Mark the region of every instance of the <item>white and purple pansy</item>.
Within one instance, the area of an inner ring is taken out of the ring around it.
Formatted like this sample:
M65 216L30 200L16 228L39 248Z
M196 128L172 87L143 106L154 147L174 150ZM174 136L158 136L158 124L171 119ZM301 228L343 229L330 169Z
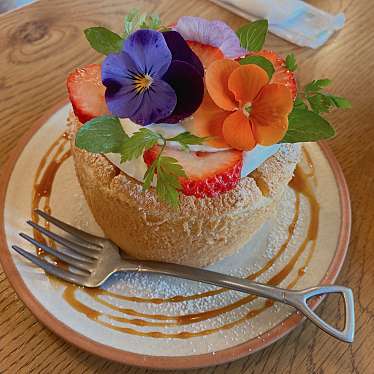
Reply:
M198 17L186 16L182 16L178 21L174 29L181 34L184 40L196 42L218 48L223 53L224 57L234 59L245 55L247 51L240 46L240 40L234 31L224 22L217 20L212 21Z
M174 31L160 32L152 30L138 30L129 36L124 42L121 52L107 55L102 65L102 80L106 88L105 97L107 105L111 113L121 118L130 118L133 122L145 126L156 122L175 123L193 114L198 108L202 101L204 90L203 76L204 72L201 62L178 32Z

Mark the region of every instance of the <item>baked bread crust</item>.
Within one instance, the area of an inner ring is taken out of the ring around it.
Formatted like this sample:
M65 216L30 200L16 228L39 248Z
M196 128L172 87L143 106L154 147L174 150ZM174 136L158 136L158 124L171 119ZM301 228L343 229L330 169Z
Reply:
M241 180L235 189L214 198L198 199L192 196L182 195L180 209L176 210L158 200L153 188L145 192L142 191L142 184L121 171L100 154L93 154L75 147L74 143L76 131L81 125L72 113L68 120L71 131L71 147L78 179L93 216L106 235L129 255L137 258L177 263L201 267L215 262L234 253L242 247L269 217L273 215L286 187L292 176L300 156L300 145L284 144L277 153L264 162L257 170Z

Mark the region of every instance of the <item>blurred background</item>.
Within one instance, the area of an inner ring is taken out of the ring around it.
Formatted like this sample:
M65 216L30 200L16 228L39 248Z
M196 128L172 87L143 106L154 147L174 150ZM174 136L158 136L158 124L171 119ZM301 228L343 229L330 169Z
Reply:
M0 0L0 13L3 13L19 7L32 2L35 0Z

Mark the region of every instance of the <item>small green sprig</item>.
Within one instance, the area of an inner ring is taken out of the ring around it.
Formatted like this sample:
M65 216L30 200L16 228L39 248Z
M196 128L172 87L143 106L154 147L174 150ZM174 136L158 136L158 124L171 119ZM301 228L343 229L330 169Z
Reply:
M189 150L189 146L192 145L202 145L207 139L208 141L208 137L199 137L194 135L189 132L183 132L174 137L166 139L166 141L173 142L178 142L182 148L182 149L187 150Z
M181 185L179 179L181 177L186 177L185 171L175 158L164 156L162 156L162 150L153 162L145 174L144 179L143 190L148 189L153 179L156 172L157 171L156 193L160 199L175 208L179 207Z
M156 173L157 175L156 192L160 199L175 208L179 206L181 185L179 179L181 177L186 177L185 171L175 158L164 156L162 154L166 146L167 140L161 136L163 140L163 144L156 158L148 168L143 178L143 192L149 189L153 181Z
M285 64L288 70L293 72L297 70L298 65L297 65L295 56L292 52L291 54L287 55L285 60Z
M123 33L120 35L104 27L91 27L84 30L85 35L92 48L102 54L107 55L110 53L117 53L121 51L123 42L130 34L139 29L149 29L160 30L162 27L160 17L157 15L142 14L138 10L134 9L125 16Z
M186 177L185 171L175 158L163 156L163 152L168 142L178 142L183 149L188 150L190 145L201 145L206 139L194 135L188 132L184 132L175 136L170 138L166 138L159 133L154 132L145 128L143 128L124 141L121 153L121 162L126 162L139 157L147 150L158 144L160 145L160 150L156 158L149 167L146 172L143 179L143 191L148 190L157 173L156 192L159 198L173 207L179 207L181 185L179 179L181 177Z
M336 96L322 91L333 82L328 79L322 79L320 80L315 80L305 86L303 91L299 93L294 103L294 107L288 118L289 122L288 130L281 142L285 143L308 142L331 138L335 136L335 130L332 126L321 114L330 112L334 108L346 109L351 107L350 101L342 97Z
M142 14L138 9L134 9L129 12L129 14L125 16L124 25L124 38L127 38L130 34L139 29L151 29L156 30L161 27L161 21L159 15L154 15Z
M151 148L155 145L162 140L162 136L159 134L151 131L145 128L141 128L138 132L135 132L132 136L127 138L124 142L121 149L121 162L123 163L140 157L143 153L145 151Z
M168 142L178 142L183 149L188 150L190 145L202 145L207 138L198 137L188 132L184 132L170 138L166 138L161 134L150 130L146 128L142 128L130 136L125 133L118 118L111 116L99 116L85 123L79 130L76 136L75 145L79 148L84 149L92 153L116 153L121 155L121 163L126 162L141 157L143 153L156 145L160 145L160 150L156 158L147 170L144 176L143 183L143 190L149 189L157 173L156 192L160 199L176 208L179 204L181 185L179 179L186 176L183 168L176 159L163 155L163 152Z
M303 95L306 100L310 106L311 110L318 114L321 113L326 113L330 112L333 108L340 108L344 109L351 108L351 104L350 101L342 97L336 96L322 91L325 87L329 86L332 82L328 79L323 79L319 80L315 80L305 86Z

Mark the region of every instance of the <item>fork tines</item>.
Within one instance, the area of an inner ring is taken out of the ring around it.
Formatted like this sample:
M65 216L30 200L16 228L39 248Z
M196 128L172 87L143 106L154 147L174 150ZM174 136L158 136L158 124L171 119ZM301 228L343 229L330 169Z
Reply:
M35 210L36 213L47 221L51 223L70 235L74 239L70 240L47 229L32 221L26 221L31 227L52 240L62 245L63 250L58 250L49 246L45 243L39 241L24 233L19 234L22 238L32 244L37 248L41 248L42 250L67 264L70 268L64 269L33 254L16 245L11 246L14 250L47 272L67 281L79 284L83 284L86 279L95 268L98 257L102 249L102 238L89 234L59 220L44 212L39 210ZM73 271L78 269L79 274Z

